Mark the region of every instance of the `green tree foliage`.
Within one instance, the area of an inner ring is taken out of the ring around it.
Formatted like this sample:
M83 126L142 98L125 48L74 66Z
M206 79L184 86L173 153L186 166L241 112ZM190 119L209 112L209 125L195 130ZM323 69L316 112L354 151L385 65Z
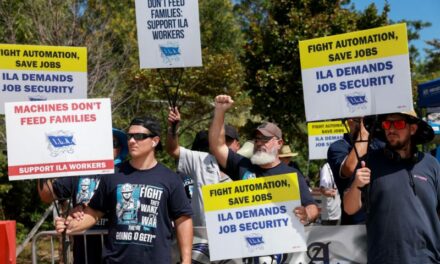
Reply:
M388 22L387 15L389 8L387 4L380 15L374 3L362 12L356 12L353 5L350 6L348 1L305 0L295 1L281 0L277 1L259 0L244 0L235 6L237 13L240 17L246 40L245 51L242 61L246 69L246 82L245 87L253 101L251 113L280 124L283 130L286 140L292 144L296 150L300 151L304 158L307 154L307 135L304 123L305 119L299 51L299 41L349 32L386 25ZM318 166L312 165L311 171L314 175Z
M88 51L88 97L110 97L112 101L113 124L122 129L126 129L132 117L150 114L161 118L165 129L168 106L164 83L175 78L180 74L180 70L139 70L134 0L105 1L89 0L24 0L20 1L0 1L0 43L76 46L86 46ZM200 1L200 16L203 62L203 67L184 69L178 94L183 118L181 132L184 145L188 146L196 130L207 128L212 112L212 104L214 96L221 93L232 94L238 103L231 122L239 125L242 113L246 111L249 103L244 93L240 91L244 79L243 68L239 60L240 50L243 40L241 31L232 11L232 3L227 0ZM40 204L36 191L35 181L8 182L7 176L6 153L0 152L0 217L17 220L25 228L30 230L45 206ZM6 138L4 126L4 117L0 117L0 150L6 151ZM172 87L171 96L176 91Z

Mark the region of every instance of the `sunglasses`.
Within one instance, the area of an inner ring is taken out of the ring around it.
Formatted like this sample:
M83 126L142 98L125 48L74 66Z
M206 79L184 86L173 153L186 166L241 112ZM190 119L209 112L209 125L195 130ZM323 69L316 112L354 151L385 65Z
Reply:
M396 130L400 130L405 128L407 124L406 120L400 119L402 120L386 120L382 121L382 128L385 130L389 130L391 127L392 125Z
M148 138L156 137L156 135L154 134L138 133L127 133L127 140L131 140L129 139L134 138L134 140L138 141L139 140L144 140Z
M273 137L267 136L256 136L254 139L255 142L259 142L266 143L270 141Z

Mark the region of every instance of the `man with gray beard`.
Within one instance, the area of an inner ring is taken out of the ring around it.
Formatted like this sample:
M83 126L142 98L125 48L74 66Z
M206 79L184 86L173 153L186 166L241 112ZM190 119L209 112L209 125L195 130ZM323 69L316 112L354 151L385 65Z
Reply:
M299 171L291 167L280 161L278 153L283 144L282 133L281 129L275 124L267 121L256 128L254 136L254 154L249 159L231 151L227 146L225 142L224 120L226 111L232 107L234 102L229 95L218 95L215 99L215 107L213 120L209 130L209 141L211 153L215 156L222 169L234 180L239 180L278 175L290 173L297 173L301 200L301 206L296 208L294 212L302 224L307 224L316 219L318 215L318 209L314 200L310 193L304 178ZM274 255L272 261L278 261L275 263L283 263L282 259L284 255Z
M226 144L225 139L224 121L225 113L233 105L233 101L229 95L218 95L215 99L215 106L214 117L209 132L209 140L211 153L215 156L222 169L234 180L240 180L268 176L290 173L297 173L300 190L301 200L302 206L295 209L295 213L302 223L306 224L318 217L318 209L303 177L299 171L291 167L280 161L278 154L280 149L283 145L282 132L280 128L275 124L267 121L256 128L254 136L254 152L250 159L244 157L229 150Z

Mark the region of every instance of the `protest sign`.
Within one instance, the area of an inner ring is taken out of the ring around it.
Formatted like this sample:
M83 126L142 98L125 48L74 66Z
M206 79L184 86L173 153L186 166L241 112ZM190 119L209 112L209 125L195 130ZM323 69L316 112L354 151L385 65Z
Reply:
M5 112L7 143L9 180L15 180L98 174L114 173L112 138L112 131L111 108L109 99L77 99L75 100L61 100L26 102L13 102L5 104Z
M198 0L135 0L138 38L140 65L141 68L168 68L187 67L202 66L201 48L199 22L198 7Z
M348 132L348 131L344 124L340 120L338 121L310 122L308 124L309 160L323 159L327 159L327 151L330 145L335 141L343 138L343 134Z
M85 47L40 46L8 44L0 44L0 114L4 114L4 102L32 101L37 101L59 99L74 99L87 98L87 51Z
M269 257L254 258L252 263L279 263L288 264L323 263L338 263L342 264L355 263L367 263L367 246L366 229L365 225L327 226L312 225L305 227L305 233L307 244L307 251L280 255L280 254L275 255L273 259ZM205 227L194 227L194 236L192 256L193 263L207 264L211 263L209 257L207 234ZM173 241L172 263L176 263L180 261L180 256L177 241ZM243 259L230 259L226 260L222 260L221 263L226 264L243 264ZM229 241L224 242L229 244Z
M307 121L314 121L406 111L412 109L412 95L406 24L396 24L389 26L303 41L299 42L301 62L305 109Z
M290 173L275 176L203 186L202 191L204 203L206 223L209 242L209 248L211 261L215 260L259 256L282 253L302 251L306 250L304 235L304 227L294 215L293 209L301 205L297 174Z

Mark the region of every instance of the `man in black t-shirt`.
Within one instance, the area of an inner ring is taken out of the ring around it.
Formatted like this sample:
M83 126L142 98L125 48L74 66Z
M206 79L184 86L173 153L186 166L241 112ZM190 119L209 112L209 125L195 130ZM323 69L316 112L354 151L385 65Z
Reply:
M281 162L278 155L280 149L283 145L282 132L274 123L267 122L262 124L256 129L254 141L255 142L254 153L250 159L244 157L229 150L224 139L224 120L226 111L233 106L233 101L229 95L218 95L215 99L215 108L214 117L209 132L209 141L211 151L216 158L219 164L233 180L237 180L295 172L298 176L302 206L295 209L295 214L304 225L316 219L318 215L318 209L303 177L299 171Z
M296 173L298 181L301 201L301 206L295 208L294 213L302 224L308 224L313 221L318 217L318 208L301 173L296 169L289 166L282 162L279 157L279 152L283 144L282 131L276 124L268 122L262 124L255 129L254 144L254 154L249 158L244 157L230 150L227 146L224 139L224 120L226 111L233 106L233 101L229 95L218 95L215 99L215 107L213 120L209 130L209 140L211 153L215 156L219 164L230 177L231 179L236 180L250 179L260 177L271 176L289 173ZM267 263L284 263L288 254L279 254L277 255L245 259L243 263L260 263L270 261Z
M67 233L80 232L94 225L98 219L106 213L109 217L108 238L103 254L104 263L171 263L171 244L173 236L173 220L175 228L182 261L180 263L191 264L191 253L193 236L192 211L182 183L177 175L157 161L155 155L155 150L161 147L160 140L160 127L158 122L150 117L132 119L127 135L129 152L131 160L121 164L119 172L102 178L98 188L87 206L84 210L84 214L74 219L70 216L66 219L56 218L56 230L60 233L67 229Z
M370 152L366 160L361 162L361 168L357 169L354 180L344 197L344 209L348 214L352 214L364 207L367 213L367 251L368 263L399 263L403 264L418 263L440 263L440 166L436 159L429 154L425 154L417 151L416 144L424 144L432 140L434 135L432 128L424 121L417 118L415 112L386 114L379 117L383 135L386 139L386 148Z

